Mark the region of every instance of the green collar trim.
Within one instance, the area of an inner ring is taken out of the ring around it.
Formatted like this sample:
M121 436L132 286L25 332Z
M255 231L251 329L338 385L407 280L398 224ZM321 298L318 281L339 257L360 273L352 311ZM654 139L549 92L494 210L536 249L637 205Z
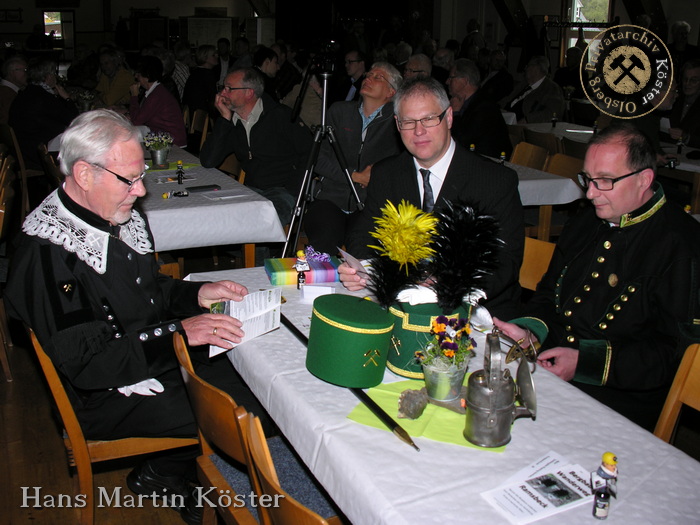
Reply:
M662 188L659 184L656 184L656 188L654 193L650 200L639 208L622 216L620 222L620 228L629 227L640 223L654 215L666 202L666 198Z

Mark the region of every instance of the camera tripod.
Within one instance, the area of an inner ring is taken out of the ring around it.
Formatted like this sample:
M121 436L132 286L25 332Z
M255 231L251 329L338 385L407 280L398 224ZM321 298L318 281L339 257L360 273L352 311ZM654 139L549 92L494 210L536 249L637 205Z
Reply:
M282 254L282 258L292 256L296 250L301 232L301 227L307 204L313 200L312 189L312 180L314 169L316 165L322 142L327 139L332 148L342 170L351 189L352 194L357 204L358 210L362 210L364 206L359 196L352 180L352 176L343 153L338 143L332 126L326 124L326 113L328 81L333 73L324 71L318 74L323 80L322 113L320 125L315 128L313 145L307 162L301 186L290 221L286 240ZM293 111L294 119L298 115L300 106L313 71L311 66L307 71Z

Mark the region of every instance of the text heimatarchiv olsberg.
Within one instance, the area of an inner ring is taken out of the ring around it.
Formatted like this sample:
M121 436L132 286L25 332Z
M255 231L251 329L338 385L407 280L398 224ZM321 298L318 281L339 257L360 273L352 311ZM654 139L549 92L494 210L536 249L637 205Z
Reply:
M122 487L110 487L110 491L104 487L97 487L95 506L100 508L104 507L125 508L143 507L145 499L152 507L180 508L185 506L185 499L182 495L164 494L136 495L122 492ZM259 496L252 492L248 494L236 494L232 495L230 490L219 490L215 487L196 487L193 492L197 507L259 507L279 507L279 499L284 495L265 495ZM31 487L23 486L21 508L63 508L70 507L81 508L87 506L87 496L83 494L48 494L42 493L42 487L36 486Z

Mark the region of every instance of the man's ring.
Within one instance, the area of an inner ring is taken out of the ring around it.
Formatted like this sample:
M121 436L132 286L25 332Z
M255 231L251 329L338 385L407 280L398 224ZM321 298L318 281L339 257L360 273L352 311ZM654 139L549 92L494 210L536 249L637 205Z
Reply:
M216 336L218 331L218 327L216 327L212 330L214 331L212 332L214 336Z

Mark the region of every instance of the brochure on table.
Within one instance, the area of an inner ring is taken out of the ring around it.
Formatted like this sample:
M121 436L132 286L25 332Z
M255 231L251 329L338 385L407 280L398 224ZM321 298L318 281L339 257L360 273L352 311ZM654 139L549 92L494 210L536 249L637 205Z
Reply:
M241 343L247 342L263 334L279 328L281 311L281 288L272 288L266 290L250 293L244 297L242 301L227 301L214 304L210 309L212 313L220 313L232 316L242 322L242 329L245 333ZM209 356L211 357L230 350L210 344ZM240 343L232 343L235 347Z
M535 521L593 501L593 495L590 482L590 472L578 465L572 464L565 458L554 452L550 452L514 475L504 485L480 494L512 524L519 525L531 523Z

